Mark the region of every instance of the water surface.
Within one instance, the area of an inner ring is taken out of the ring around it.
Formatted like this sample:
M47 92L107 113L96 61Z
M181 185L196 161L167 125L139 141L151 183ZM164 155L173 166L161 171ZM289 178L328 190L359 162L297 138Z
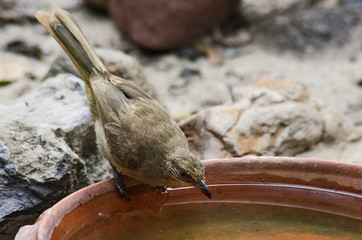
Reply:
M83 228L77 235L81 239L103 239L107 240L120 239L140 239L195 240L202 239L231 240L235 239L262 240L282 239L287 240L331 240L336 239L351 240L362 239L362 221L332 214L297 208L256 204L234 203L191 203L185 204L164 206L158 213L145 209L115 215L109 218L104 218L93 224Z

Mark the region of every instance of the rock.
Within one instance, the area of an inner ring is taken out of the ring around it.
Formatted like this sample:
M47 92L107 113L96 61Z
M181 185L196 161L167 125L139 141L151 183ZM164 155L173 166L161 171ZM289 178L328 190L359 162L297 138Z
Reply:
M362 79L359 79L356 84L360 87L362 87Z
M14 5L15 5L13 1L8 0L4 0L0 2L0 24L2 25L5 23L11 22L14 23L23 23L25 22L21 15L17 13L13 10Z
M77 70L72 62L66 54L62 54L54 60L49 69L49 70L44 77L44 80L58 75L58 74L65 73L69 73L79 78L81 78L81 76L79 72Z
M25 72L25 68L24 67L23 62L18 59L8 59L0 61L0 84L9 83L20 79L24 76Z
M179 91L184 89L188 86L189 86L192 80L197 77L199 78L201 74L201 72L197 69L182 67L180 71L178 79L172 82L169 86L169 92L174 95L180 94L179 93Z
M35 14L38 10L43 9L49 8L49 1L40 0L40 1L19 0L15 1L9 0L4 0L0 2L0 13L11 14L10 19L4 19L7 20L11 20L8 22L23 23L21 24L28 23L31 21L35 21ZM66 0L53 0L52 3L57 5L64 9L68 9L76 7L79 3L78 1ZM3 16L0 16L0 20L2 20ZM7 6L4 6L5 2ZM8 10L6 12L2 10Z
M243 6L243 16L250 22L258 23L254 32L258 33L257 39L263 41L263 45L275 47L283 51L288 50L301 53L310 53L318 49L319 50L330 44L337 46L341 43L345 43L349 41L349 37L353 27L361 18L362 9L357 5L350 6L341 3L345 1L316 1L304 0L300 1L292 0L270 1L251 1L245 0Z
M333 109L328 108L323 111L324 132L323 139L324 143L330 143L338 141L341 142L354 142L360 140L362 136L362 132L356 128L351 120L346 118Z
M309 4L307 3L311 1L309 0L287 0L271 1L265 0L259 1L247 0L243 0L243 16L244 16L250 20L255 21L265 18L267 18L267 16L274 15L278 13L282 13L294 8L296 8L304 4Z
M134 58L120 51L117 51L113 49L97 48L96 51L110 72L116 75L126 79L139 87L145 91L153 97L153 98L158 99L157 94L153 86L149 84L145 75L138 61ZM70 59L64 53L54 61L45 77L46 78L52 77L58 74L67 72L81 78L80 74L74 66Z
M155 64L155 68L159 71L167 72L168 71L173 68L173 64L169 61L167 60L169 59L162 59ZM362 83L361 81L361 85L362 87Z
M207 130L204 122L205 116L201 114L197 114L180 122L180 126L182 130L185 134L189 143L189 149L198 156L202 159L211 159L227 157L231 157L233 156L225 147L222 141L220 141L219 136L215 136L212 132Z
M226 58L234 58L238 57L241 53L241 50L239 48L235 48L227 47L229 48L225 48L223 52L223 57Z
M179 76L182 78L191 78L195 76L200 76L200 71L197 69L187 68L185 67L181 69Z
M191 80L190 78L180 78L170 84L169 88L169 92L174 95L178 95L181 88L182 89L183 89L190 84Z
M248 31L244 30L244 29L236 31L233 35L228 36L224 36L221 31L220 29L216 29L213 33L213 36L216 42L218 42L218 43L228 47L239 47L251 42L252 40L252 34Z
M109 164L103 160L96 146L93 125L81 79L68 74L64 74L47 80L30 94L20 98L8 106L0 106L0 166L0 232L2 232L2 239L12 239L20 226L34 222L40 213L67 195L93 182L109 177Z
M17 53L28 56L28 57L32 57L40 60L42 58L43 54L41 50L38 45L26 42L22 40L14 40L14 41L7 43L6 50L12 52Z
M237 86L232 89L234 103L214 107L200 112L180 122L180 126L190 140L190 149L201 157L201 159L250 155L282 155L293 156L309 150L313 146L321 142L341 141L346 139L350 141L358 139L360 135L353 135L352 127L345 121L340 120L341 116L337 114L326 114L327 110L321 108L311 100L305 87L296 82L279 79L264 79L251 85Z
M194 62L201 58L205 56L205 52L200 50L197 46L197 44L195 45L188 45L181 48L177 49L174 51L177 57L184 59L190 60L190 61Z
M156 50L168 50L177 48L188 43L197 37L215 27L225 20L238 9L238 0L231 0L227 1L217 0L212 1L204 0L195 1L189 0L185 1L171 0L155 0L151 1L143 0L130 1L124 0L110 0L109 5L109 12L119 29L136 43L145 48Z
M286 103L270 106L252 108L245 110L234 127L229 132L224 141L226 141L234 146L234 151L241 156L248 154L265 155L284 155L291 156L304 151L322 139L323 129L322 114L313 106L303 103Z
M232 97L235 102L242 102L247 105L257 105L259 106L272 103L277 103L284 102L288 100L299 102L308 100L309 95L306 89L303 85L293 81L289 81L282 79L268 79L263 79L246 88L243 86L235 86L232 90Z
M224 103L231 102L231 97L230 90L229 86L228 86L224 84L215 84L212 86L207 86L204 88L206 93L207 93L205 97L202 99L198 99L200 100L193 101L193 103L199 105L199 109L205 109L212 106L216 106ZM194 110L197 111L197 109Z

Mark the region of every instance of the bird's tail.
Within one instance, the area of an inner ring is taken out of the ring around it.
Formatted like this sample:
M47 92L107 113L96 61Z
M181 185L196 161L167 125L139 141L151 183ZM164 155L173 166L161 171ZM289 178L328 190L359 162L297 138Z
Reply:
M106 71L106 69L104 65L98 56L91 47L87 40L82 31L74 19L69 13L54 5L51 6L54 12L53 14L49 14L48 12L40 11L37 12L36 17L38 20L45 28L56 40L61 46L70 58L82 76L87 86L90 87L89 81L91 73L97 71L102 73Z

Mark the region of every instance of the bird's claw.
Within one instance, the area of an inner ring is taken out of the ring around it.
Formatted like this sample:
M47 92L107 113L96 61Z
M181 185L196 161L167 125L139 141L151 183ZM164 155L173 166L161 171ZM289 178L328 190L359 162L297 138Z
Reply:
M130 201L129 192L129 191L125 184L124 185L123 177L123 173L119 172L113 165L111 165L113 170L114 180L115 178L115 184L119 192L121 197L125 196L126 197L128 201Z

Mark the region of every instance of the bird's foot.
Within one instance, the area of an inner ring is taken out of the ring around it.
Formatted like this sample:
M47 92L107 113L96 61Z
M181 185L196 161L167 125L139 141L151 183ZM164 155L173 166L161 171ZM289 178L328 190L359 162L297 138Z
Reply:
M111 165L113 170L114 180L115 178L115 184L119 192L121 197L125 196L128 200L129 202L130 200L129 195L129 191L124 182L123 177L123 173L119 172L113 165Z

